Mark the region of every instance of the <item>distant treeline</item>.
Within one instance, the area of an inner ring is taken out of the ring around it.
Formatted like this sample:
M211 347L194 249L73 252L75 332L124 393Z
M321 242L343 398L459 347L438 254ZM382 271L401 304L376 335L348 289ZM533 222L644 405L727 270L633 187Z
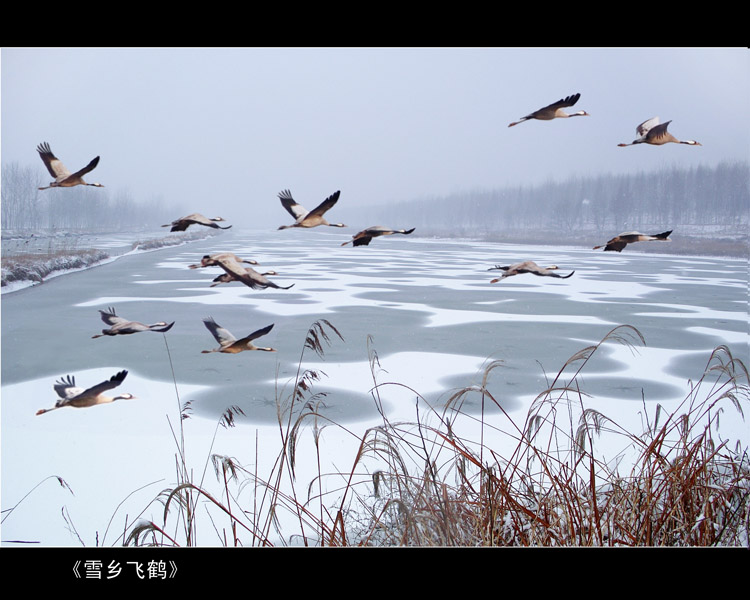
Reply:
M149 228L172 221L172 209L159 198L136 202L128 192L119 191L112 193L107 189L78 186L73 188L38 190L40 186L47 185L50 178L42 177L38 169L13 163L2 166L1 208L2 230L71 230L94 231L122 231Z
M717 166L682 169L672 168L650 173L619 175L610 174L587 178L575 177L563 182L550 182L540 185L469 191L438 197L394 203L362 211L371 221L401 227L417 227L417 231L458 235L493 234L500 232L525 232L556 231L565 236L585 230L604 234L629 230L670 229L688 225L692 229L705 228L715 233L734 231L747 226L750 206L750 165L746 163L722 163Z

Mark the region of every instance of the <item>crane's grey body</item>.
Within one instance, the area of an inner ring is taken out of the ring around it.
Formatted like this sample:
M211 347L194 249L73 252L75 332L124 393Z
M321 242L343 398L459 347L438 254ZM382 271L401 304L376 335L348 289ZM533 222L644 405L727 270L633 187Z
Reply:
M220 345L218 348L210 350L203 350L202 353L210 353L214 352L229 353L238 353L244 351L250 351L254 350L271 352L275 352L275 349L268 347L259 347L254 345L252 341L270 332L274 324L269 325L250 334L244 338L238 339L226 329L217 324L211 316L202 320L209 330Z
M517 121L510 123L507 127L511 127L531 119L550 121L556 118L566 118L578 116L590 116L586 111L578 111L574 113L565 113L563 109L574 106L580 98L580 93L576 93L535 111Z
M490 283L495 283L509 277L521 274L531 273L537 276L546 276L564 279L571 277L576 271L572 271L569 275L563 276L553 271L560 268L556 265L551 265L545 268L539 267L534 261L526 261L508 266L501 266L497 265L487 270L501 270L505 271L500 278L493 279Z
M660 124L658 116L645 121L637 126L636 133L639 137L630 143L621 143L617 146L623 147L640 144L661 145L669 143L676 143L697 146L703 145L694 140L686 140L682 141L674 137L667 129L672 120Z
M629 244L646 241L671 241L668 236L672 233L672 230L653 235L642 234L636 231L622 233L611 239L606 244L593 247L594 250L604 247L604 251L615 251L620 252Z
M104 187L101 183L88 183L84 181L83 176L93 170L99 163L100 157L98 156L91 160L87 166L72 174L53 153L48 143L44 142L37 147L38 152L49 173L56 179L48 186L37 188L43 190L55 187L71 187L79 185L83 185L97 187Z
M296 221L293 225L279 226L279 230L296 227L306 228L310 228L322 225L337 227L346 227L346 225L339 223L330 223L322 216L335 205L338 200L341 192L337 191L322 202L315 209L308 211L294 200L289 189L279 192L278 196L283 206Z
M171 227L170 232L184 231L191 225L196 224L218 229L228 229L232 227L232 225L224 227L219 226L216 222L222 222L226 220L222 217L208 218L198 213L194 213L176 220L168 224L162 225L162 227Z
M351 243L355 246L369 245L370 242L373 238L383 236L397 234L403 234L407 235L412 233L416 229L414 228L408 230L400 229L392 229L382 226L372 226L355 234L352 239L340 245L344 246Z
M245 263L253 265L259 265L257 261L250 259L243 259L232 253L226 252L221 253L217 253L210 255L204 255L201 259L200 264L193 264L189 265L189 269L194 269L203 268L211 266L219 266L218 260L227 257L231 258L239 263Z
M101 318L103 322L111 326L109 329L103 329L101 334L94 335L91 339L106 336L125 335L132 334L144 331L165 332L169 331L175 323L158 322L149 325L133 321L129 321L116 315L114 308L110 307L106 311L100 310Z
M253 289L264 289L269 287L279 289L290 289L294 284L287 286L280 286L267 279L266 275L276 275L276 271L269 271L263 275L250 267L244 267L238 262L231 257L227 256L217 259L217 265L221 267L226 273L214 279L214 285L221 283L228 283L232 281L238 281Z
M260 285L256 285L256 289L261 289L264 287L274 287L280 289L288 289L294 285L294 283L287 287L278 286L265 277L277 275L279 274L273 270L262 273L258 273L251 268L244 268L245 275L251 280ZM214 282L208 287L214 287L221 284L225 284L235 282L244 282L233 274L228 272L226 272L211 280Z
M136 398L132 394L126 393L114 397L106 396L102 393L120 385L128 374L128 370L122 370L107 380L87 389L76 387L75 378L69 375L65 378L62 378L55 383L54 388L59 397L54 407L38 410L36 415L40 415L50 411L68 406L79 408L95 406L99 404L110 403L118 400Z

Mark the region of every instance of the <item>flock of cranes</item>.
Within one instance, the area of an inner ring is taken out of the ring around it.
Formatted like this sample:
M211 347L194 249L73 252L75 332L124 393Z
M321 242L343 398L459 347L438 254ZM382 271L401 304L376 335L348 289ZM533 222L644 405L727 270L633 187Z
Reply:
M680 141L666 130L671 120L661 124L658 116L647 120L637 126L636 131L638 138L629 144L621 143L617 146L622 147L644 143L654 145L662 145L668 143L676 143L697 146L702 145L694 140ZM548 121L557 118L567 118L579 116L591 116L583 110L572 113L567 113L562 109L574 106L580 98L580 93L575 94L559 100L533 112L517 121L509 123L508 127L512 127L528 120L541 120Z
M259 272L243 264L258 265L254 259L243 259L229 251L203 256L199 264L189 264L190 270L218 266L225 272L214 278L210 286L239 282L253 289L289 289L295 285L281 286L269 280L268 276L278 275L275 271ZM55 383L54 388L59 397L54 407L37 411L37 415L68 406L82 408L135 397L131 394L125 393L115 396L107 396L103 393L118 386L124 381L128 371L122 370L108 380L86 389L76 387L74 378L69 375ZM311 228L319 226L346 227L343 223L329 223L324 216L339 201L340 191L336 191L310 211L295 201L290 191L286 189L277 194L282 206L294 219L294 224L278 226L279 231L290 228ZM257 346L252 342L272 331L273 323L239 339L209 316L202 321L220 346L203 352L232 354L248 351L277 352L274 348ZM93 170L99 163L99 155L85 167L71 174L52 152L48 143L44 142L36 148L48 171L56 179L43 189L82 185L103 187L101 183L85 183L83 176ZM162 321L150 325L125 319L117 315L114 308L99 311L103 322L110 326L92 338L132 334L147 331L166 333L175 324ZM680 141L666 130L671 121L660 124L658 116L641 123L636 129L637 137L631 144L619 143L620 147L641 144L661 145L672 143L701 146L696 140ZM575 106L581 95L576 93L535 111L508 125L512 127L528 120L548 120L590 115L585 110L569 113L562 110ZM571 278L575 271L565 275L559 275L557 264L543 268L532 261L528 260L507 266L496 265L487 270L501 270L504 274L491 280L491 285L509 277L523 274L564 279ZM635 232L625 232L594 248L620 252L629 244L648 241L669 241L672 230L652 235ZM368 246L373 238L397 234L410 235L415 229L393 229L377 225L360 231L340 245ZM171 232L184 231L193 224L219 229L228 229L233 227L217 225L226 220L221 217L208 218L196 212L161 226L170 228Z

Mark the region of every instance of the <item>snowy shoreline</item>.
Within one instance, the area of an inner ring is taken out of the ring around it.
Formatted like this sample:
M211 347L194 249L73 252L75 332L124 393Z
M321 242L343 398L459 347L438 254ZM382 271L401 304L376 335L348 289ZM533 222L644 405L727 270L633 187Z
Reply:
M37 260L31 254L3 256L2 275L0 286L0 294L10 293L40 284L51 278L110 263L122 257L137 253L149 252L205 239L215 234L211 232L198 232L181 236L174 235L143 240L134 239L120 244L119 249L131 247L131 249L113 255L101 248L69 250L63 248L52 254L40 254ZM50 245L52 239L66 239L83 236L61 232L48 236L15 234L4 232L4 236L14 240L22 239L26 244L33 239ZM134 237L133 233L127 237Z
M181 236L175 235L139 240L134 233L109 235L114 237L123 236L128 240L123 240L117 245L108 244L107 247L132 248L114 255L100 249L99 254L93 254L97 248L71 250L61 249L57 256L41 253L38 261L33 261L16 270L12 267L6 267L6 261L11 262L16 258L12 255L3 258L2 276L0 294L9 293L37 285L51 278L106 264L127 255L181 245L216 235L213 231L198 231ZM702 239L698 245L695 237L684 238L679 245L669 247L679 252L665 252L660 248L638 249L643 252L680 256L685 255L710 258L721 257L739 259L746 258L747 238L730 236L722 238ZM4 243L21 241L25 244L33 240L51 248L52 240L62 240L63 245L71 239L79 241L93 235L64 232L45 234L5 231L3 235ZM549 238L537 243L532 240L520 241L508 238L507 243L515 245L533 245L543 247L554 247L559 246L576 247L575 240L559 239L557 244L551 243ZM422 237L429 239L440 238L447 242L473 242L482 241L483 237L442 236L437 232L428 231ZM492 238L484 241L499 241ZM30 277L23 277L25 271ZM93 237L96 241L102 237ZM109 234L98 234L104 237Z

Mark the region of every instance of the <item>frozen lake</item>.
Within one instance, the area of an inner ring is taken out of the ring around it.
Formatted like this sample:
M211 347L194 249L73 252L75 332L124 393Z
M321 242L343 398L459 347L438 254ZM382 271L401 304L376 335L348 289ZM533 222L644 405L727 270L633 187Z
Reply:
M2 508L6 509L47 476L58 475L69 483L77 496L49 483L4 522L2 540L32 539L55 545L77 545L60 519L60 505L77 506L79 535L92 546L95 531L101 532L120 501L137 488L165 479L145 494L153 496L173 478L174 444L165 415L178 422L173 369L181 402L191 401L192 418L185 421L193 458L205 461L218 418L232 404L244 411L236 429L221 434L214 452L251 454L257 432L278 435L276 399L295 376L307 330L318 318L330 320L345 340L333 336L323 359L307 350L303 366L326 373L313 390L326 393L323 414L360 432L379 419L370 393L373 384L368 354L368 335L381 363L377 381L402 383L381 390L388 414L414 419L415 391L436 407L454 390L481 381L484 364L501 359L503 367L493 372L490 387L506 411L522 420L530 402L575 352L600 341L612 328L626 323L640 330L647 344L634 351L612 342L604 345L579 380L584 390L623 418L635 419L644 402L667 404L685 398L689 380L699 379L713 348L725 343L736 357L748 361L748 266L746 260L642 254L632 247L619 254L565 247L538 247L398 236L376 239L369 247L340 246L354 231L232 231L183 246L128 255L103 266L51 279L42 285L2 295ZM70 373L85 388L124 369L130 373L119 390L134 393L139 399L85 410L65 409L37 417L34 411L54 405L53 381ZM259 261L258 271L275 270L278 285L296 284L289 290L253 290L239 283L208 287L220 268L187 269L204 254L227 251ZM239 337L272 323L273 330L256 343L277 348L277 353L201 354L218 345L201 321L208 315ZM97 310L111 306L123 317L141 322L176 321L170 332L90 339L104 327ZM499 272L486 269L524 260L559 265L561 273L576 272L566 280L521 275L490 285ZM349 444L331 444L332 457L349 463ZM748 437L744 422L726 434ZM90 495L100 500L92 512ZM109 502L101 502L103 485Z

